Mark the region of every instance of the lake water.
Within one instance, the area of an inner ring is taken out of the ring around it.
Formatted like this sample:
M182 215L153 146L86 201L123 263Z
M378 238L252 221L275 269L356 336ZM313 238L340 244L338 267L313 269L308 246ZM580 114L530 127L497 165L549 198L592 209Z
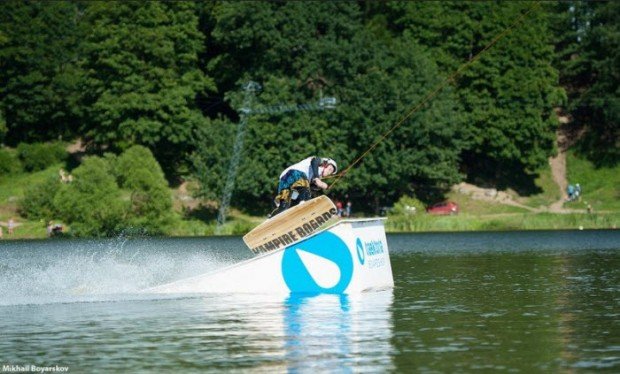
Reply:
M4 371L34 365L72 372L115 371L182 371L335 372L459 372L483 369L490 372L620 371L620 231L600 231L409 234L387 235L396 287L392 290L354 295L288 296L214 294L157 296L139 293L144 288L210 271L252 257L238 237L200 238L24 241L0 242L0 364Z

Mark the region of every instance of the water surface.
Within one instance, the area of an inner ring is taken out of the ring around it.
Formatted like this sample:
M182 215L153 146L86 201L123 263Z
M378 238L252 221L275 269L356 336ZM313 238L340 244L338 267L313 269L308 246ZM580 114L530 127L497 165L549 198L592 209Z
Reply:
M71 372L129 370L152 371L185 370L270 371L453 372L478 370L515 372L620 370L620 231L563 231L537 232L424 234L387 235L396 287L392 290L354 295L291 296L214 294L157 296L139 293L144 288L214 270L252 256L238 237L211 238L139 239L0 242L0 365L68 366Z

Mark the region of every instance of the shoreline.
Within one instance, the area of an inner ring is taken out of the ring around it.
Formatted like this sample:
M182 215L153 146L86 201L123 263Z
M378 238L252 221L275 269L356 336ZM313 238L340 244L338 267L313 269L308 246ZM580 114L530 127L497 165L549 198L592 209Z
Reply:
M617 230L620 225L620 212L576 213L514 213L479 215L470 215L464 214L449 216L432 216L425 214L407 216L401 215L388 215L385 225L386 234L423 233L482 232L544 231L606 230ZM187 230L178 227L174 229L172 233L165 235L139 235L135 236L125 233L120 233L106 238L125 237L163 237L167 238L186 237L220 237L244 235L261 222L259 217L250 217L251 223L244 219L233 219L224 226L221 235L214 235L214 223L205 223L205 227L199 230ZM48 237L45 227L40 222L26 221L20 221L20 226L16 229L14 234L9 236L5 231L1 241L49 239L56 240L65 238L74 239L91 239L95 237L86 237L80 238L69 235L57 237Z

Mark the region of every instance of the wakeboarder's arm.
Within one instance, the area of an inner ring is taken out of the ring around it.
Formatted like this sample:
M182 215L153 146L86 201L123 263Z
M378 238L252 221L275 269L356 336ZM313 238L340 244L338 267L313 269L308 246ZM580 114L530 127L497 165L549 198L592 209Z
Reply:
M314 180L314 184L320 188L325 190L326 189L328 188L328 185L324 182L318 178L315 178Z
M313 178L311 182L313 183L318 187L322 189L327 189L328 185L320 179L319 169L318 169L321 162L321 159L318 157L314 157L311 161L311 166L312 172L315 177Z

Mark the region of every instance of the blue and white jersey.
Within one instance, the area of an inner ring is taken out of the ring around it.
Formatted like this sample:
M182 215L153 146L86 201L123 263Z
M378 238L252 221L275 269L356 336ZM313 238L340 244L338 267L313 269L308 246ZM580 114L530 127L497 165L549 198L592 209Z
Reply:
M311 156L295 164L290 166L286 169L280 174L280 178L284 177L287 172L291 170L297 170L302 172L306 175L308 180L311 181L314 179L319 177L318 167L320 163L320 158L313 156Z

